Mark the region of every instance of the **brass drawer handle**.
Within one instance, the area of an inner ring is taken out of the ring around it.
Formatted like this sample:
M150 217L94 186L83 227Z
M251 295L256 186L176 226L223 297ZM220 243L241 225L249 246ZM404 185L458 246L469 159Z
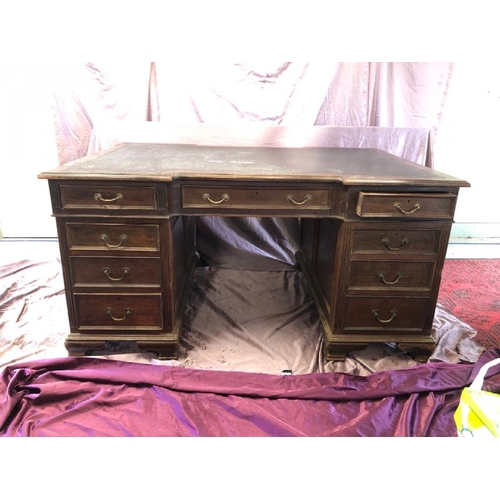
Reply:
M132 311L130 308L126 308L125 311L125 316L121 318L118 318L114 316L114 312L112 308L107 308L106 310L106 314L110 316L113 321L120 322L125 320L128 316L132 315Z
M122 200L124 197L122 193L117 193L117 195L113 198L107 199L103 198L101 193L95 193L94 195L94 199L97 201L106 202L106 203L118 201Z
M394 206L398 211L404 214L411 214L421 209L421 207L419 203L415 204L414 208L408 211L406 211L402 208L400 203L395 203Z
M303 205L312 199L312 195L308 194L305 197L303 201L299 202L294 200L292 194L287 194L286 197L287 200L296 205Z
M377 310L373 310L372 313L380 323L389 323L397 316L397 312L396 310L392 310L391 313L391 317L388 319L381 319L379 316L379 311Z
M388 249L392 251L397 251L402 249L402 248L410 243L410 241L408 238L404 238L401 242L401 245L398 247L392 247L390 246L390 242L388 238L384 238L382 241L382 242L386 247Z
M377 275L381 282L388 285L393 285L398 283L403 276L401 273L398 273L397 277L392 281L387 281L385 278L383 273L381 272L380 271Z
M202 195L202 199L208 201L213 204L220 204L226 201L229 201L230 197L227 193L224 193L219 201L212 200L210 195L209 193L205 193Z
M121 277L115 278L111 276L111 272L110 268L106 267L104 268L103 269L103 273L109 280L114 281L119 281L123 280L126 276L130 275L130 269L128 268L124 268Z
M127 240L128 238L126 234L122 234L120 237L120 241L117 245L113 245L108 242L108 235L106 234L101 234L101 239L108 248L118 248L124 244Z

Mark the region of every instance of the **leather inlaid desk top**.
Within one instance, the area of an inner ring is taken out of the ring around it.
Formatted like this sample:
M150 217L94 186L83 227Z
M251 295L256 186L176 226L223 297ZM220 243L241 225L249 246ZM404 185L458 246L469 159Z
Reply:
M165 181L181 178L244 180L299 180L337 182L346 185L396 185L407 184L423 186L441 186L468 187L467 182L375 149L341 148L292 148L230 147L133 143L125 143L107 151L75 161L39 175L39 179L92 179L96 180L117 179Z

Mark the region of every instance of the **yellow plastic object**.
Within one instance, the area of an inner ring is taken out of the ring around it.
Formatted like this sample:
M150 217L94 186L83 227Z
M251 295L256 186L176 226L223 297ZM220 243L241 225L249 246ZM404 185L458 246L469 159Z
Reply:
M499 437L500 433L500 394L490 392L482 390L484 379L488 369L500 363L500 357L487 363L482 367L471 385L463 389L459 405L454 415L455 422L457 426L458 435L461 437Z

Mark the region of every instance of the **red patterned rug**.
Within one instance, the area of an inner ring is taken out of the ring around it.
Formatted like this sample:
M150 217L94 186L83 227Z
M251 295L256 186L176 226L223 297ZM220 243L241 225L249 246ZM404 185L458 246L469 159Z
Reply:
M443 307L452 313L458 318L477 330L477 334L473 339L479 344L486 348L500 348L500 259L452 259L446 261L443 269L441 285L438 301Z

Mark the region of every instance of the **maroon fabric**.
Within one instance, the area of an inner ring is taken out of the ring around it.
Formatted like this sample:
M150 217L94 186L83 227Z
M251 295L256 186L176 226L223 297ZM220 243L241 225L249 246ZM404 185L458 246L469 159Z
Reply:
M402 370L379 372L366 377L335 373L283 376L250 373L213 371L140 364L97 358L70 358L22 363L8 367L2 372L0 395L3 402L0 413L0 435L5 436L455 436L456 432L453 416L459 401L461 390L471 382L482 364L500 355L500 351L486 351L476 364L429 363ZM500 392L500 365L486 374L485 390Z

